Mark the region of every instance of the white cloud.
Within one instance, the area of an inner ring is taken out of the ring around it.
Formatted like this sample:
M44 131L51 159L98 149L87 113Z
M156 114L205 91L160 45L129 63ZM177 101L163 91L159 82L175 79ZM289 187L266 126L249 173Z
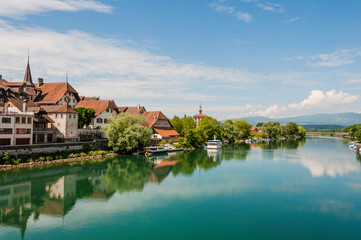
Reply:
M280 114L291 113L295 111L315 109L324 109L333 108L337 105L348 104L358 101L360 97L357 95L353 95L341 91L337 92L335 89L328 91L312 90L310 94L307 98L302 101L298 103L292 103L287 106L276 104L268 106L265 106L261 104L255 105L251 105L251 107L248 107L247 112L242 114L242 116L254 116L277 117L281 117Z
M319 90L312 90L310 96L309 94L308 98L299 103L292 103L288 105L288 108L293 109L318 108L319 108L341 104L348 104L356 101L360 99L358 95L352 95L348 93L345 93L341 91L338 92L334 89L326 92Z
M30 56L33 78L44 77L46 81L59 81L59 78L65 79L65 72L69 71L70 81L78 90L80 94L100 96L104 98L136 98L161 99L212 100L220 98L205 91L208 86L233 84L238 85L246 85L251 82L257 81L257 75L243 70L228 68L219 68L196 63L186 63L177 61L169 57L156 55L143 49L132 47L128 43L112 39L105 39L78 31L70 31L66 33L59 33L48 29L34 28L17 28L0 21L0 40L1 52L0 59L2 63L0 67L0 73L6 79L14 78L19 80L23 77L26 61L27 49L30 48Z
M213 3L209 5L209 6L217 12L226 13L224 14L232 15L238 20L248 23L252 20L252 16L248 13L247 13L240 11L235 11L235 7L231 6L226 6L222 4L218 3Z
M105 5L97 1L91 0L20 0L22 1L14 0L0 0L0 16L14 18L21 18L27 15L31 15L38 14L49 11L70 11L91 10L99 12L111 12L113 8L109 5Z
M261 3L263 2L259 2L255 5L257 5L257 7L261 8L266 11L269 11L277 13L282 13L284 12L283 5L275 3L267 2Z
M297 21L301 19L298 17L294 17L296 18L289 19L284 22L287 23L292 23Z
M237 19L245 22L248 23L252 20L252 16L250 14L239 11L235 13L235 15Z
M305 60L308 65L316 67L335 67L339 66L353 63L355 58L360 57L361 55L361 50L360 48L356 48L354 49L346 49L337 51L330 54L322 54L307 56L298 56L289 58L285 58L283 59L289 61L298 60Z

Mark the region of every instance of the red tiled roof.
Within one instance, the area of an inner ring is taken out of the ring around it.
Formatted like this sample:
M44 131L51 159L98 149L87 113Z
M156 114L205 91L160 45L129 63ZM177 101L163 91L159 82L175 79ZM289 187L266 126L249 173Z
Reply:
M141 114L140 113L144 107L145 106L140 106L138 107L126 107L125 113L135 115Z
M167 138L171 136L180 136L180 135L176 130L169 128L154 128L154 131L157 133L163 137L161 138Z
M166 120L170 121L169 120L161 111L152 111L150 112L144 112L143 115L148 123L150 128L155 124L158 119Z
M116 105L113 100L82 100L84 101L80 101L76 106L76 108L80 107L84 107L91 108L95 110L95 116L99 115L100 113L104 111L108 108L113 109L116 111L118 111L118 109Z
M59 106L57 105L46 106L42 106L42 107L46 112L51 113L73 113L78 114L78 112L72 108L66 103L63 103L63 104Z
M126 111L128 107L118 107L118 112L121 112L119 113L124 112Z
M251 129L251 131L257 131L261 130L262 127L256 127L252 126Z
M60 100L62 99L66 92L70 92L74 94L78 101L79 97L77 92L69 83L63 82L57 82L55 83L44 83L39 87L37 83L35 88L40 88L41 90L42 92L40 96L36 98L36 102L40 103L41 104L55 104Z
M208 115L202 114L198 114L196 115L192 116L194 117L208 117Z

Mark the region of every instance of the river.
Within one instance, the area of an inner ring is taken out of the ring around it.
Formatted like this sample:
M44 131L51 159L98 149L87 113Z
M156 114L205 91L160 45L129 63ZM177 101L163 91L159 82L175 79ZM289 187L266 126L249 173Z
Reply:
M125 156L99 161L72 164L50 165L29 169L17 169L0 173L0 239L67 239L228 239L348 239L361 239L361 158L350 150L344 140L330 137L314 137L304 140L268 143L244 144L224 146L220 152L208 152L204 150L188 151L156 156L147 161L144 156Z

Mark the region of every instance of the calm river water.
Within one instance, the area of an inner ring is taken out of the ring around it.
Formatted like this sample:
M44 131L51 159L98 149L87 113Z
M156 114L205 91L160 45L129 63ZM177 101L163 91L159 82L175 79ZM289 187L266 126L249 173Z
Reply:
M202 150L182 152L155 157L148 161L142 156L125 156L98 162L68 165L46 166L40 168L15 170L0 173L0 239L75 239L268 239L348 239L361 239L361 158L348 149L347 143L341 139L322 137L324 138L309 138L305 141L295 141L255 144L244 144L224 147L220 153Z

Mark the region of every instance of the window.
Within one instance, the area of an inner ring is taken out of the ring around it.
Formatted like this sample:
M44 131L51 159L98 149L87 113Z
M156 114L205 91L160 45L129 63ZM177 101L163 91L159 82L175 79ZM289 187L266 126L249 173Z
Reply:
M75 99L73 99L73 103L75 103Z
M0 128L0 134L12 134L12 129L10 128Z
M11 123L11 118L5 117L2 118L2 123Z
M109 109L106 109L106 112L109 112Z
M108 123L108 120L106 119L104 119L104 123Z
M26 118L24 117L22 117L22 124L25 124L26 122Z
M30 117L28 117L28 122L26 123L31 124L32 122L32 121Z
M97 123L102 123L104 121L100 118L97 118Z
M29 88L26 88L26 91L29 92Z
M16 134L31 134L31 129L16 129Z
M63 118L63 114L61 114L60 117Z
M69 119L70 119L72 115L70 113L69 115Z
M55 118L59 117L58 116L58 114L55 114Z
M20 117L16 117L16 123L20 123Z

